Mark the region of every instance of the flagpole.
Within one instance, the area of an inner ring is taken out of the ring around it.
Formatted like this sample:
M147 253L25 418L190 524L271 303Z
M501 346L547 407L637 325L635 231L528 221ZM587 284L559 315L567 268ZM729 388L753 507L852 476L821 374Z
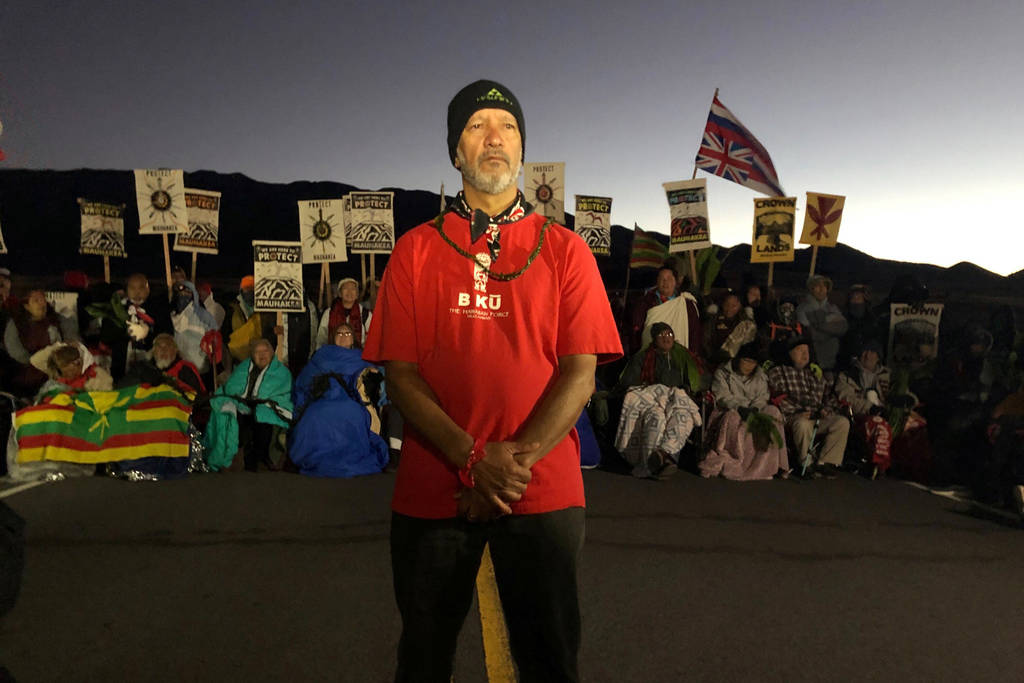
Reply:
M697 270L694 250L689 250L689 261L693 286L698 286L697 281ZM690 180L695 180L698 169L695 158L694 169ZM716 87L713 97L712 106L719 92L719 88Z

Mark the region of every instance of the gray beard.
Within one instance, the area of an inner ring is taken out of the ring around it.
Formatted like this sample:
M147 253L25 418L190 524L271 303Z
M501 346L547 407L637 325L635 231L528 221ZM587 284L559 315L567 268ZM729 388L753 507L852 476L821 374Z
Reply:
M154 357L154 362L158 370L164 370L170 367L174 362L176 358L167 359L163 359Z
M461 149L457 149L456 156L464 181L473 188L483 193L493 195L501 194L517 183L521 167L520 160L509 160L509 169L505 172L493 174L484 173L478 168L473 168L467 161ZM504 156L508 159L508 155Z

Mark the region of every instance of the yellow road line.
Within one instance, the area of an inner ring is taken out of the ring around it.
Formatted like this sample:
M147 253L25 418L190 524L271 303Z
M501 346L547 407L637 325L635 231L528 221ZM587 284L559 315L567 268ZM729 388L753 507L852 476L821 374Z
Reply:
M489 683L516 683L515 671L511 655L504 617L496 584L494 569L488 546L485 546L476 583L486 666Z

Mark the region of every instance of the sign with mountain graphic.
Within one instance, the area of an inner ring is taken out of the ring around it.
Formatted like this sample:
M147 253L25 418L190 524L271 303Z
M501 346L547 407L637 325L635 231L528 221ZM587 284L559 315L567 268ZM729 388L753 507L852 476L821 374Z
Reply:
M123 258L127 256L125 247L124 218L125 205L105 203L78 198L81 221L81 237L79 253Z

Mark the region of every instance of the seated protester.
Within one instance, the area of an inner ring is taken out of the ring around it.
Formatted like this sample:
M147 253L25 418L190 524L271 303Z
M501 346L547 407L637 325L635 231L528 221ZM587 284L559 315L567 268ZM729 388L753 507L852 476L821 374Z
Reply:
M295 377L300 373L315 351L314 342L317 332L318 317L316 306L307 295L305 301L305 310L298 312L287 312L282 317L282 326L274 325L275 342L278 349L283 342L285 350L284 364Z
M845 315L848 325L847 332L841 337L837 361L837 369L845 369L852 359L858 357L865 344L874 339L883 349L888 338L888 329L883 329L879 320L868 299L867 289L865 285L858 284L852 286L847 295L847 303Z
M48 379L47 373L32 366L29 360L33 354L57 342L76 342L79 338L78 332L73 323L58 314L47 301L43 290L32 290L23 305L11 315L4 332L4 346L13 363L11 371L6 379L8 388L17 396L32 397Z
M777 301L774 314L766 329L759 331L766 340L771 364L783 364L788 363L788 343L793 337L804 337L804 329L797 319L796 312L796 302L794 297L783 297Z
M174 333L166 297L152 296L148 279L140 272L129 276L125 284L124 295L120 297L120 305L126 316L122 325L107 317L102 320L100 338L111 350L111 373L116 383L137 362L148 360L154 338L160 333Z
M836 380L835 390L839 400L847 404L852 412L854 432L858 441L866 449L867 459L873 469L873 475L885 473L890 467L893 430L884 415L890 388L890 372L880 361L882 351L881 344L873 339L863 342L858 356L847 363L848 369L839 373Z
M299 469L302 474L325 477L348 477L380 473L388 462L388 448L379 434L380 424L374 407L370 401L363 380L369 374L380 374L376 367L362 359L360 350L352 348L353 331L347 323L342 323L332 336L337 342L318 349L295 382L292 395L297 419L289 435L289 458Z
M832 288L832 282L830 278L820 275L813 275L807 281L808 294L797 308L797 320L805 329L814 347L818 363L823 370L834 370L841 337L847 332L848 324L838 307L830 302L828 298Z
M651 330L653 340L647 348L632 357L624 370L614 391L625 395L614 446L633 467L633 475L642 478L654 476L664 479L677 471L678 456L694 426L702 424L699 409L686 391L700 391L701 379L696 360L686 348L676 342L672 328L664 323L655 323Z
M336 330L343 323L347 323L355 333L354 348L362 348L372 316L372 311L359 301L359 284L354 278L344 278L339 281L337 289L338 295L327 310L322 314L316 336L315 348L319 348L331 342L328 334L330 330Z
M1024 387L1006 396L992 411L988 433L991 449L981 476L973 483L975 492L979 499L990 503L1010 505L1024 520Z
M170 315L174 330L174 338L178 353L201 373L207 372L210 368L209 360L201 348L201 341L209 330L219 329L213 316L202 303L198 292L193 283L187 280L182 280L172 285L171 313Z
M777 475L787 476L790 470L784 436L785 426L781 412L769 402L768 376L758 365L759 353L757 343L751 342L740 348L734 359L720 366L714 374L712 386L716 407L709 420L708 451L698 466L703 477L721 476L733 480L771 479ZM751 417L757 413L764 417Z
M30 359L33 366L47 373L50 379L42 385L36 397L36 403L48 393L72 390L97 391L110 391L113 387L113 382L109 373L97 364L88 349L79 342L71 343L60 342L47 347L35 353Z
M659 269L656 287L648 290L634 306L631 317L632 325L629 338L630 346L628 353L634 354L645 348L651 342L650 329L654 323L661 322L669 325L676 334L676 339L696 356L701 356L702 350L703 336L699 305L695 296L687 291L680 292L675 270L667 263Z
M203 306L212 316L216 325L215 329L221 329L225 321L226 313L224 307L214 298L211 285L207 282L203 282L198 285L198 293Z
M281 430L287 430L292 416L292 377L287 368L275 357L273 347L267 339L258 339L253 342L250 357L235 368L226 384L218 389L210 401L210 419L203 438L208 464L213 471L230 467L240 452L246 470L256 471L261 463L278 470L285 457L277 437Z
M772 318L772 312L763 287L755 282L747 281L742 288L744 312L749 319L753 320L758 330L766 329Z
M732 359L740 347L754 340L756 333L756 325L744 312L739 298L734 292L727 292L717 313L711 316L705 326L705 337L704 341L705 357L713 367Z
M827 384L820 371L811 367L809 342L805 338L795 337L788 341L789 364L773 366L768 374L769 388L773 397L777 400L791 438L790 443L794 457L791 461L803 467L805 475L835 477L843 460L850 424L848 420L837 413L839 405L834 393ZM816 463L811 463L809 452L815 434L824 440Z
M222 334L231 356L236 363L248 360L253 342L258 339L268 339L274 336L276 315L254 312L255 281L253 276L247 275L241 279L238 296L230 304L231 313L222 329Z

